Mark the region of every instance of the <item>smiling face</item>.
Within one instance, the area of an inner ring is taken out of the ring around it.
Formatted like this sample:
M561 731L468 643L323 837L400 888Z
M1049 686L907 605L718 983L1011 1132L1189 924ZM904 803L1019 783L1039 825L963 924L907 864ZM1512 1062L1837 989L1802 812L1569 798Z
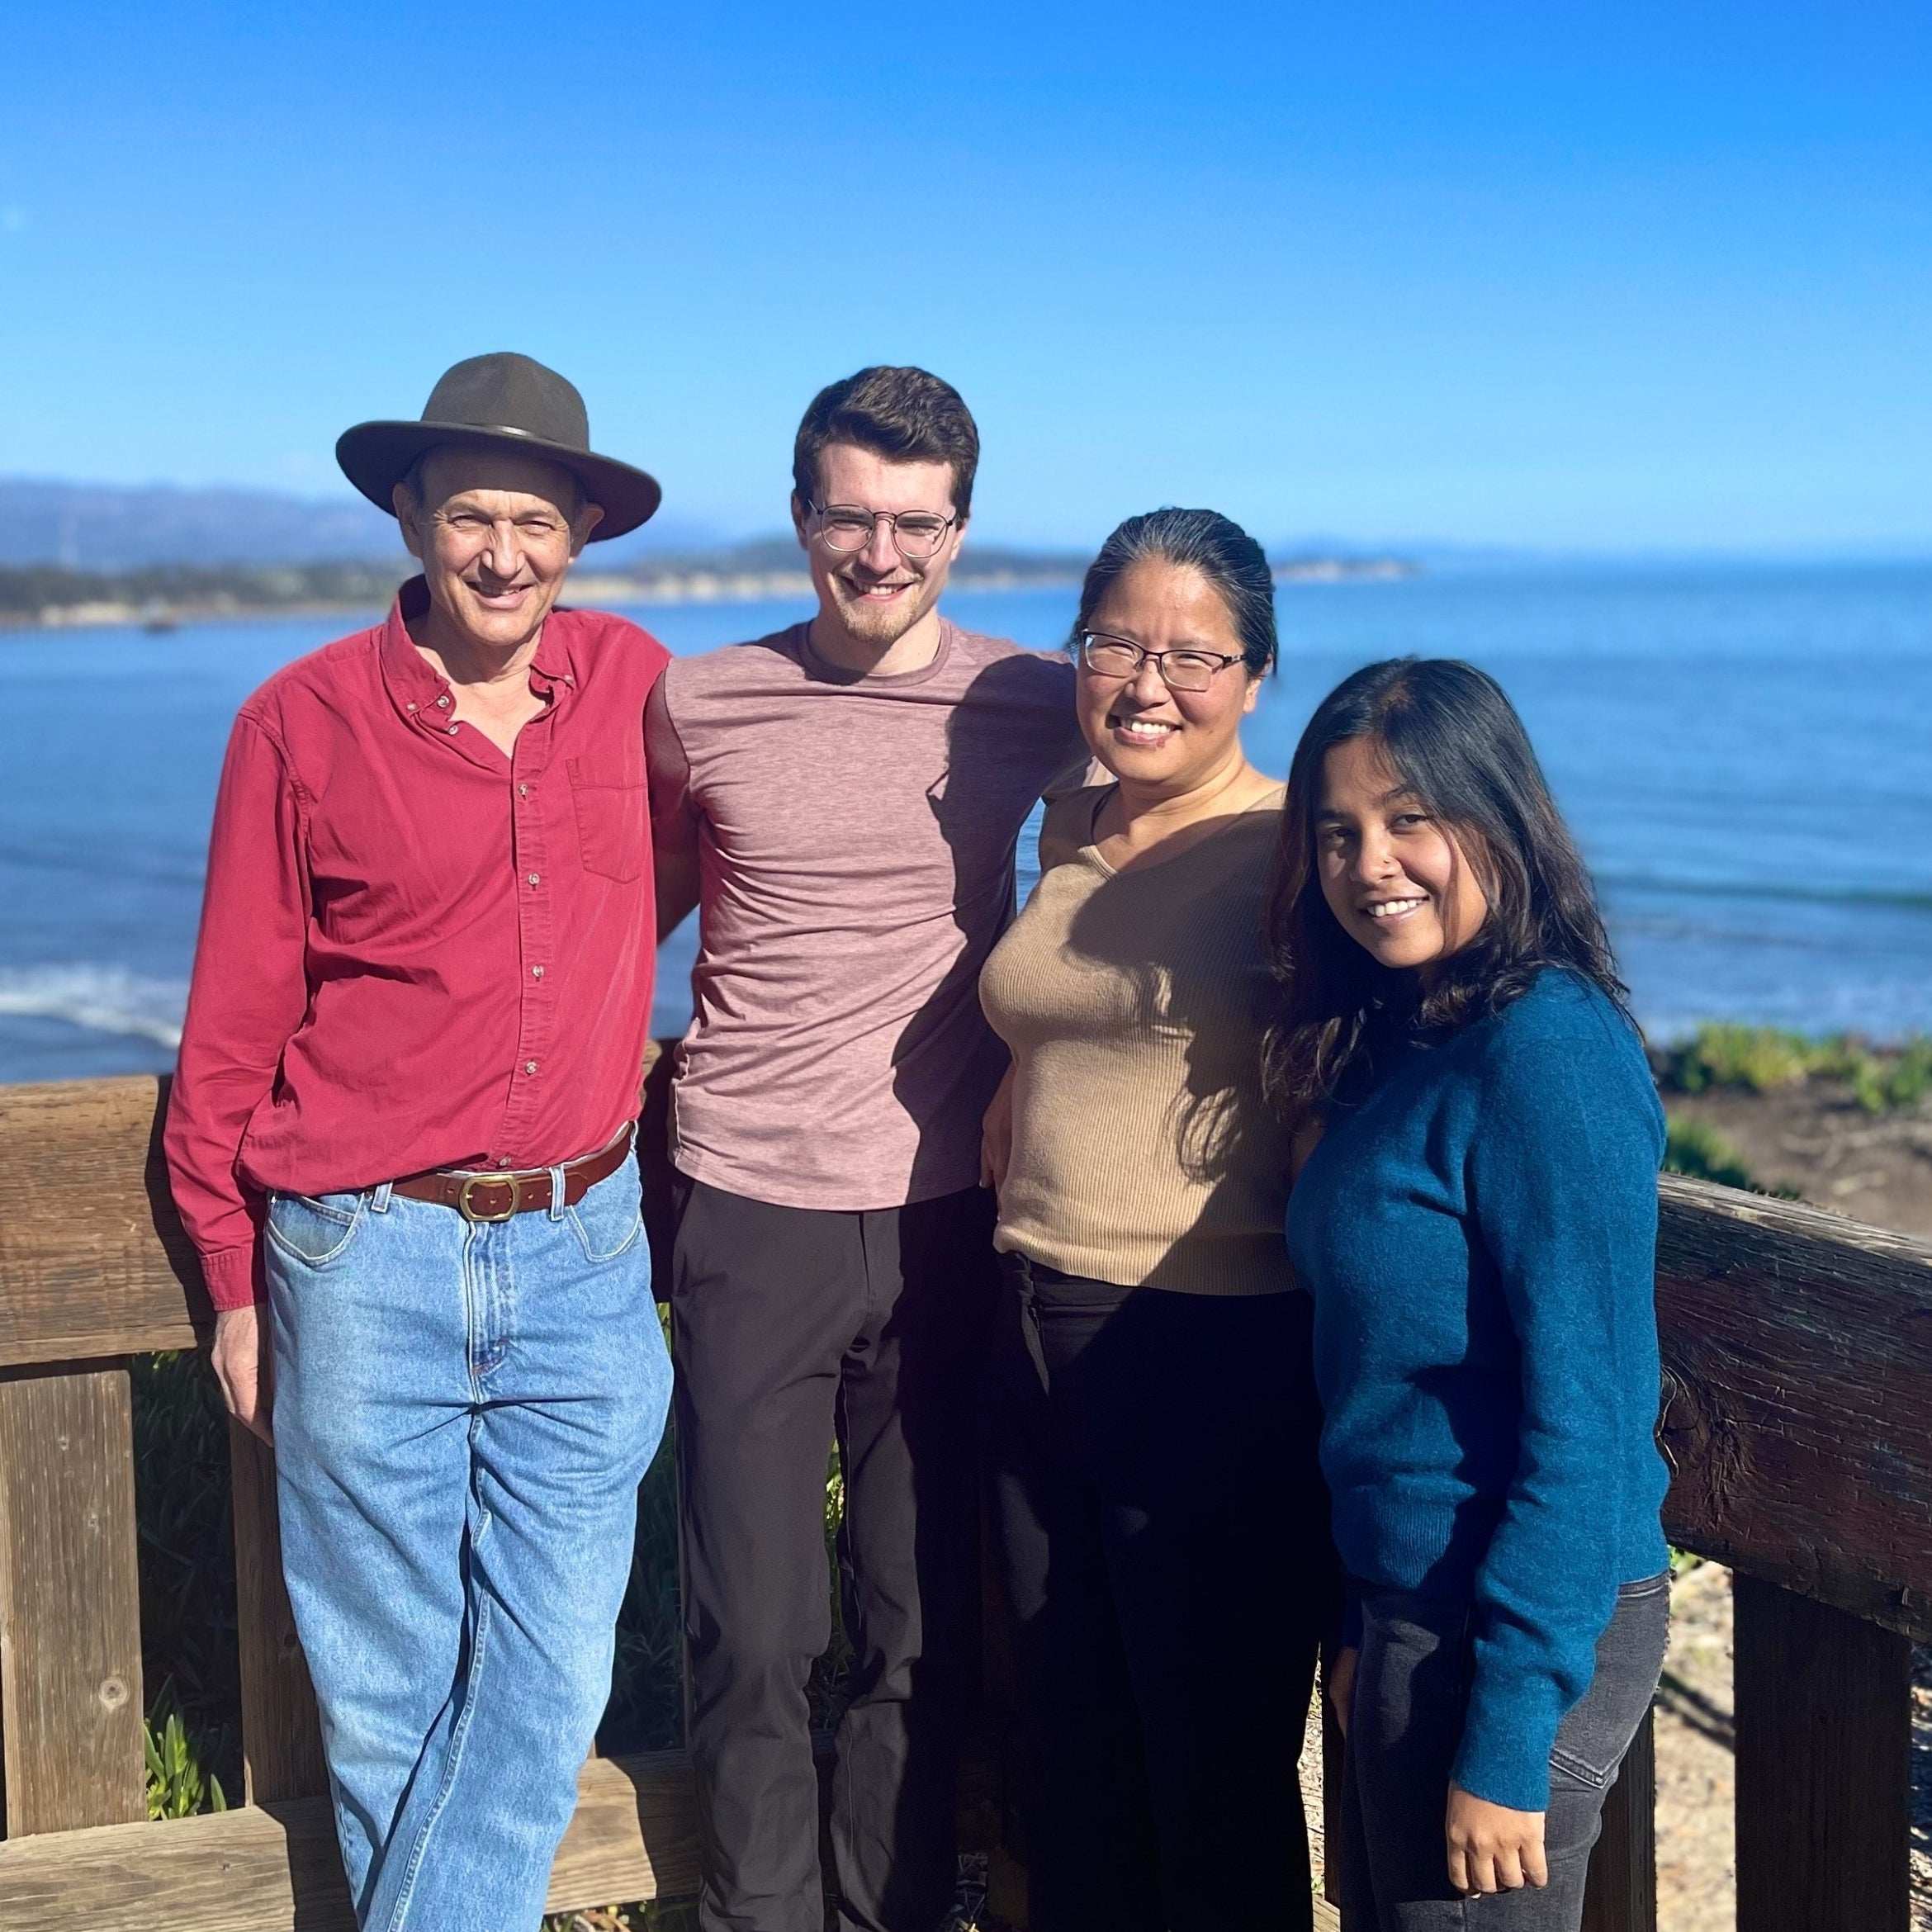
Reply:
M907 560L896 547L891 525L875 520L870 541L858 551L841 552L822 541L822 519L794 495L793 506L795 528L807 558L822 618L865 651L882 655L934 610L964 536L964 519L952 524L931 558ZM831 443L821 452L817 466L817 504L952 518L955 513L953 470L947 462L895 462L853 444Z
M419 467L416 488L398 484L393 498L405 545L422 563L431 604L438 617L469 645L485 652L514 651L534 637L561 594L570 566L604 513L597 505L585 503L575 479L556 466L511 452L449 447L431 451Z
M1454 831L1435 818L1393 769L1379 745L1372 738L1347 741L1327 751L1315 824L1317 860L1324 899L1342 930L1386 968L1423 972L1468 945L1481 930L1490 909L1480 874Z
M1144 660L1134 677L1123 680L1080 667L1077 699L1082 730L1095 756L1124 782L1167 795L1192 791L1233 758L1240 758L1239 722L1257 703L1261 680L1238 661L1217 672L1205 691L1170 690L1153 663ZM1188 649L1238 658L1243 647L1226 603L1200 571L1149 558L1121 573L1096 607L1087 628L1135 643L1150 651Z

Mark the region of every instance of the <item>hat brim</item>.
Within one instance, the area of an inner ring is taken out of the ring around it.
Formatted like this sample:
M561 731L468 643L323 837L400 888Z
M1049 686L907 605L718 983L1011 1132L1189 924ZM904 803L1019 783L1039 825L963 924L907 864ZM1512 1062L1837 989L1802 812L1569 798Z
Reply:
M659 509L661 488L650 474L618 462L513 430L414 421L376 421L355 425L339 438L335 455L343 472L362 495L386 512L394 514L393 492L417 458L433 448L447 447L503 450L554 463L572 474L604 514L587 541L604 540L628 533L642 525Z

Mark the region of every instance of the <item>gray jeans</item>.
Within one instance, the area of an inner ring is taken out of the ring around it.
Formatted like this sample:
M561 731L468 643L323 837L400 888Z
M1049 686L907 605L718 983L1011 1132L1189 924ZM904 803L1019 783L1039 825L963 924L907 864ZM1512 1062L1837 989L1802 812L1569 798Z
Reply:
M1669 1574L1624 1585L1598 1646L1592 1686L1561 1721L1551 1759L1551 1799L1544 1827L1548 1885L1461 1899L1448 1885L1444 1821L1451 1766L1461 1740L1471 1669L1470 1608L1391 1591L1363 1595L1363 1639L1351 1712L1342 1823L1342 1919L1345 1932L1430 1932L1468 1926L1506 1932L1579 1932L1587 1872L1605 1797L1655 1692L1662 1666L1669 1612Z

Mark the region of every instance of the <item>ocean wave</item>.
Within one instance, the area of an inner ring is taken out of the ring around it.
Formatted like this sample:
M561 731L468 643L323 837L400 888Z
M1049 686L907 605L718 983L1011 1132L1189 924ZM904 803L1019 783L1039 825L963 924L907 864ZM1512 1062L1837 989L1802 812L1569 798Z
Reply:
M120 968L78 964L0 969L0 1016L51 1018L95 1031L144 1038L170 1049L179 1047L187 991L186 982L149 978Z

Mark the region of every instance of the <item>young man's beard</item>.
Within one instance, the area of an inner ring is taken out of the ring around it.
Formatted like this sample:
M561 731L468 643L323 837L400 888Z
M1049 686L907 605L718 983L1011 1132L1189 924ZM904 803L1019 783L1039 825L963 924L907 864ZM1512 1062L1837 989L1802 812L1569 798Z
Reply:
M864 596L849 579L837 580L846 594L839 599L841 617L850 635L868 643L890 646L907 632L929 610L933 598L925 579L914 580L903 596L880 604Z

